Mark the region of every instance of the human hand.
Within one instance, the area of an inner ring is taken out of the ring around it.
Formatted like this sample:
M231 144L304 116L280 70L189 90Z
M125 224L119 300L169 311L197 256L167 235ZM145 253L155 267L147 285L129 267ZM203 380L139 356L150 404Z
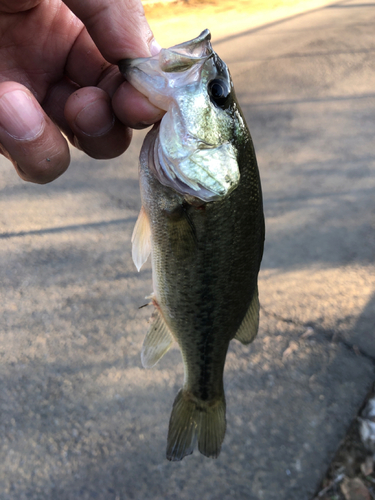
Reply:
M68 145L61 131L66 135L70 142L94 158L102 159L116 157L126 150L131 141L131 128L141 128L159 120L163 113L126 82L119 73L116 63L123 58L146 57L159 51L146 20L140 0L29 0L0 0L0 152L11 160L22 179L39 183L50 182L63 173L69 165L70 157Z

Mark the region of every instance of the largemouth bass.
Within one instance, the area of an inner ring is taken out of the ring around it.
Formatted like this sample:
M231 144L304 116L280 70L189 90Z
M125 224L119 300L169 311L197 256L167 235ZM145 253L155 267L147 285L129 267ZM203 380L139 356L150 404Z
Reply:
M215 458L219 455L226 428L223 370L229 343L234 338L247 345L255 338L258 329L259 311L257 280L264 245L264 223L261 188L256 158L251 137L236 99L231 78L227 66L212 49L209 30L205 30L194 40L163 50L154 57L120 61L119 66L126 79L154 104L167 112L147 135L140 154L140 181L142 208L133 233L132 242L133 261L139 270L150 254L152 258L153 290L152 301L155 307L152 323L143 343L141 358L144 367L151 367L159 360L176 340L181 350L185 372L184 384L175 400L169 424L167 454L168 460L179 460L192 453L197 441L199 451L206 456Z

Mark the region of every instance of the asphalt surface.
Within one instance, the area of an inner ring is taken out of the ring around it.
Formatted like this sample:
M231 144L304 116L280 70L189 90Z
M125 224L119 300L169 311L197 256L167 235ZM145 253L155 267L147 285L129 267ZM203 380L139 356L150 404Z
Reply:
M140 206L136 163L143 135L138 132L128 153L112 162L96 162L75 151L69 172L47 187L27 184L18 179L9 163L2 159L0 171L0 439L0 500L47 499L62 500L187 499L310 500L374 378L375 356L375 154L374 150L375 112L375 2L346 1L225 39L213 45L231 69L239 99L253 135L263 183L267 232L265 254L260 276L261 324L258 337L249 348L233 341L226 365L227 433L219 459L210 461L197 452L178 463L169 463L165 457L167 427L172 403L184 377L179 350L174 347L153 370L141 368L140 351L151 310L139 309L152 289L149 264L139 275L131 261L130 237Z

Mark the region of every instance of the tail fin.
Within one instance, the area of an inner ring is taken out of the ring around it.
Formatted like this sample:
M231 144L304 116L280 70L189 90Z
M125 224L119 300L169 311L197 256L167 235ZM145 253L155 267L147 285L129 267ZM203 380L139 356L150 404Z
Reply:
M195 397L190 393L182 389L178 393L174 402L171 416L169 426L167 450L167 459L171 461L177 461L181 460L186 456L193 453L196 442L198 441L198 449L204 455L211 458L217 458L220 453L221 445L224 439L226 427L226 423L225 412L226 408L224 394L221 399L208 402L200 400Z

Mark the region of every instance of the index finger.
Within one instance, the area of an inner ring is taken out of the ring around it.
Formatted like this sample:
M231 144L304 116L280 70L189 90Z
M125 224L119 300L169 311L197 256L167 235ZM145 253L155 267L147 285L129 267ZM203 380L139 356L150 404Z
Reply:
M140 0L63 0L68 7L85 25L92 38L106 60L115 64L120 60L124 58L148 57L158 50L153 50L152 46L154 39L152 32L145 17L143 6Z

